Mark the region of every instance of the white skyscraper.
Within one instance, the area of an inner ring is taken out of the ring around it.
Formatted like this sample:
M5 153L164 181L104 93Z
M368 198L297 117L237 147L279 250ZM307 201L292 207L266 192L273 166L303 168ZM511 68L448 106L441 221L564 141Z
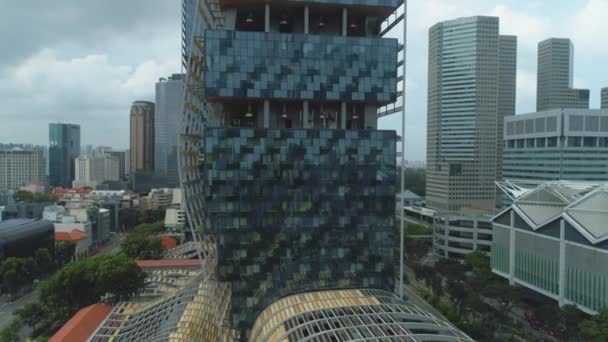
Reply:
M427 159L427 200L428 206L441 211L457 211L465 207L494 208L496 201L495 181L500 178L500 169L502 146L502 124L504 116L515 115L515 92L517 37L499 35L499 18L479 16L452 20L436 24L429 31L429 61Z

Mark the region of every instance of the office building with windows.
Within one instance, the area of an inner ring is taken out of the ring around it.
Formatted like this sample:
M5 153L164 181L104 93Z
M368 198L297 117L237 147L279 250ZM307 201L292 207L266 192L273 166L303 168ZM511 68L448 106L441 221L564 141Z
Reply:
M178 133L180 128L181 110L181 106L183 99L184 75L180 74L174 74L167 78L161 78L156 84L156 95L154 135L155 143L155 157L154 161L155 165L155 171L166 174L171 185L177 187L179 180L177 155Z
M536 113L524 114L506 118L504 125L504 133L503 176L507 180L549 181L556 180L589 181L608 181L608 109L554 109Z
M608 87L606 87L601 89L601 108L604 109L608 109Z
M394 203L396 191L396 133L376 130L379 109L397 101L398 65L398 55L403 48L396 39L382 38L383 30L392 24L382 23L402 5L399 0L290 0L270 2L259 0L245 2L225 0L218 2L184 2L184 29L193 28L185 36L186 89L180 147L180 174L189 224L203 232L203 240L213 247L207 254L215 258L217 281L231 283L230 324L247 334L260 312L279 298L305 292L339 288L394 290Z
M608 219L608 185L604 183L572 182L567 181L547 182L534 187L527 187L517 183L505 181L501 186L512 200L513 204L493 218L494 239L491 250L491 266L494 273L507 279L512 284L520 285L558 301L560 305L573 304L583 311L593 314L608 306L608 277L606 273L606 265L608 261L608 230L606 226Z
M80 126L72 124L52 123L49 126L49 137L50 141L48 162L49 170L49 182L52 187L63 187L67 188L71 187L74 176L74 161L80 154Z
M97 155L95 156L80 156L75 161L75 179L72 186L74 188L80 188L87 187L94 188L106 181L119 181L119 160L109 155Z
M570 39L558 38L551 38L538 43L537 102L537 111L541 111L559 108L580 108L585 109L589 108L589 97L590 93L588 89L573 89L573 75L574 47Z
M517 37L499 35L499 18L478 16L446 21L436 24L429 30L429 66L427 146L427 206L442 212L456 212L463 208L470 207L494 209L496 202L496 191L494 183L500 176L499 166L502 150L502 118L515 114L515 92Z
M130 173L130 153L129 149L120 150L116 149L110 149L105 151L105 154L110 156L118 160L119 172L118 170L119 175L119 179L122 179L128 177Z
M32 146L22 146L20 147L4 148L0 146L0 190L17 190L29 183L35 182L43 185L46 184L46 161L43 155L44 147Z
M131 105L130 120L130 144L131 158L130 165L132 174L138 171L154 171L154 154L155 142L154 138L155 132L155 107L154 103L145 101L136 101Z

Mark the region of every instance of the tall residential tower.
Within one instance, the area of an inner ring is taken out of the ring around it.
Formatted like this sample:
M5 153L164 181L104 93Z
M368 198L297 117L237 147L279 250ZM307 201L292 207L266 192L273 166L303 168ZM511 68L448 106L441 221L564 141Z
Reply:
M177 186L178 182L177 148L178 144L178 132L180 127L181 111L181 104L183 100L183 74L174 74L167 78L161 78L156 84L156 96L154 136L155 142L155 171L164 173L168 176L168 180L173 186Z
M51 186L55 186L68 188L72 186L72 182L74 179L74 161L80 154L80 126L72 124L52 123L49 126L49 137L50 141L49 152L49 182Z
M515 114L515 90L517 37L499 35L499 18L477 16L447 21L437 24L430 29L429 40L427 159L427 205L440 211L457 211L465 207L488 208L493 209L496 201L496 190L494 182L500 177L502 144L502 123L504 117Z
M537 96L537 111L560 108L574 108L585 109L589 108L589 89L573 89L573 74L574 48L570 39L558 38L551 38L538 43L538 50Z
M145 101L137 101L132 104L130 115L130 142L131 160L130 165L132 174L141 170L150 171L154 170L155 126L155 107L154 103Z

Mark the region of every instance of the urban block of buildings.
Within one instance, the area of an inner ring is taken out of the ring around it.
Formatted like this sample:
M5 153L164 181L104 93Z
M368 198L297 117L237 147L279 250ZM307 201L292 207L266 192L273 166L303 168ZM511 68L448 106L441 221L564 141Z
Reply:
M506 181L499 184L512 200L513 204L493 218L494 237L491 250L491 264L493 272L509 280L510 284L518 284L556 300L560 305L573 304L583 311L594 314L608 305L608 275L605 270L608 259L608 231L605 226L608 221L608 185L604 183L572 182L566 181L545 182L533 188L513 182Z
M107 181L118 181L120 178L120 160L113 157L112 155L105 155L87 156L81 156L75 159L75 178L72 184L72 188L81 188L88 187L94 189L99 185Z

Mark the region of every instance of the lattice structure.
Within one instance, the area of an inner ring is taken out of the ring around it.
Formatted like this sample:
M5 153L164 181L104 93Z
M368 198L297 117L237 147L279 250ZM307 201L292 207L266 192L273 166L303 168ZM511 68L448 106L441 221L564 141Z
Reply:
M304 293L284 298L272 304L259 315L253 328L249 342L282 341L352 341L357 340L382 341L457 341L464 342L473 340L446 321L441 320L411 304L397 298L393 293L377 290L361 290L353 289Z

